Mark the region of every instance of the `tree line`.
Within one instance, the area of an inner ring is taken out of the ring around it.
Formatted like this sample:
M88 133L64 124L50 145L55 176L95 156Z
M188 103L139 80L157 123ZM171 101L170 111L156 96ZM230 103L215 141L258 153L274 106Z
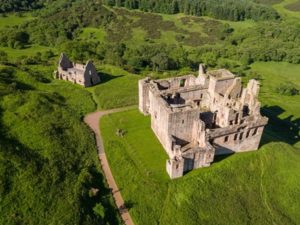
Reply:
M259 20L263 20L278 19L279 15L275 10L268 6L256 3L252 1L246 0L238 0L240 1L232 0L104 0L104 3L111 6L125 7L129 9L139 9L143 11L149 12L153 12L169 14L184 13L188 15L201 16L210 16L218 19L222 19L236 21L241 21L247 19Z
M0 9L0 13L10 12L15 11L13 12L24 11L28 11L33 9L37 9L42 7L44 3L44 0L1 0Z

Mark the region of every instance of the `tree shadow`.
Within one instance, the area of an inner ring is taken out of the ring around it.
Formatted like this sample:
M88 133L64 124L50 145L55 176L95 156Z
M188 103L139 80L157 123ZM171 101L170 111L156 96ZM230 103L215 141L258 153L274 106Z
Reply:
M111 189L106 186L104 181L105 181L103 174L98 172L97 168L93 167L89 170L92 175L92 179L89 188L96 188L99 190L99 194L97 194L93 197L92 198L88 198L87 204L87 208L89 208L94 205L95 205L100 202L104 207L106 211L105 216L105 221L108 221L113 224L118 224L118 215L117 217L118 212L115 206L114 206L111 194Z
M295 119L293 115L290 115L283 119L279 116L286 111L285 110L278 106L269 106L267 105L261 108L261 114L269 118L268 124L267 124L263 133L261 142L260 144L261 146L270 142L278 142L278 141L287 143L291 145L293 145L300 141L299 130L300 132L300 118L296 118Z
M123 75L114 75L116 76L106 73L97 71L98 75L99 75L101 80L100 84L102 84L114 79L119 78L125 76Z

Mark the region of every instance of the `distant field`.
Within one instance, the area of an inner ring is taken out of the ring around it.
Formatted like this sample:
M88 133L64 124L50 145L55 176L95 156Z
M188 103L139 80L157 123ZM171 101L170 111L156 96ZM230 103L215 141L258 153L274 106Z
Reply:
M299 0L295 2L287 5L286 4L285 8L291 11L293 11L300 12L300 1Z
M299 1L300 0L285 0L281 2L281 3L273 5L273 6L285 19L289 20L296 19L300 19ZM298 20L294 22L297 22L298 24L299 20Z
M128 202L131 214L136 224L150 225L157 224L164 225L173 224L184 225L217 224L297 224L300 220L300 203L294 199L300 199L300 158L299 139L299 96L283 96L275 92L276 87L287 80L299 85L299 77L300 65L295 65L284 63L254 63L251 69L259 74L262 85L260 98L262 102L262 112L271 119L265 131L259 151L232 155L215 163L211 167L196 170L188 173L182 178L172 181L168 179L165 169L166 154L150 128L150 118L144 116L136 110L118 113L103 117L100 124L106 151L113 173L124 198ZM122 129L127 132L123 138L116 136L116 129ZM243 79L248 80L252 76L248 76Z
M283 0L255 0L255 2L263 4L270 5L281 3Z
M94 28L88 27L90 28L84 28L82 32L79 37L79 39L86 40L93 40L104 41L106 37L106 33L104 29L100 28Z
M139 11L131 11L121 8L115 8L114 10L118 16L118 19L109 26L104 29L102 28L84 28L83 31L78 38L84 40L95 40L111 42L124 42L129 46L133 47L143 43L149 42L172 44L181 44L185 46L197 46L206 43L214 43L218 41L218 38L222 29L222 23L216 20L207 17L206 19L191 16L187 16L183 14L167 15L151 13L147 13Z
M0 29L6 26L12 26L22 24L24 22L34 19L30 14L26 13L21 16L18 16L14 14L9 14L5 16L1 16L0 19Z
M52 48L43 46L35 45L31 45L33 46L28 46L27 48L23 49L13 49L9 47L1 47L0 45L0 50L1 50L5 51L8 55L9 59L14 60L18 58L18 57L25 56L32 56L36 54L37 52L41 52L41 53L48 50L52 50L52 51L56 52L56 50Z

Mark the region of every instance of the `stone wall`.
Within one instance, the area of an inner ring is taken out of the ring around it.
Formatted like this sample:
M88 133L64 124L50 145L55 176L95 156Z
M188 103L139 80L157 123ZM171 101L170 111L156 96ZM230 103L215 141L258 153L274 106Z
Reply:
M215 155L257 150L261 139L264 127L267 123L268 119L260 115L260 104L258 100L259 84L256 80L252 80L248 83L247 88L242 88L241 79L224 69L206 73L202 65L200 68L198 78L190 75L154 81L147 78L139 81L139 110L145 115L151 114L151 125L152 129L168 154L170 158L165 165L168 173L171 178L176 178L181 176L187 171L198 168L209 166L213 161Z

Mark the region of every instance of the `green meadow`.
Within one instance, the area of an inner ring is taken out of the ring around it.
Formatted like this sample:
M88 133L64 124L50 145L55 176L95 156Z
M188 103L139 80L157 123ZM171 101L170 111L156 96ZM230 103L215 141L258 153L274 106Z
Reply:
M141 114L137 109L105 116L101 120L100 126L108 159L112 170L121 192L130 209L131 214L136 224L176 224L180 225L201 224L297 224L300 220L298 212L300 208L299 202L294 200L300 198L300 177L299 172L300 168L299 131L299 96L283 96L275 92L277 86L285 82L293 82L298 86L300 79L299 74L300 66L284 63L254 63L251 68L259 78L262 84L260 98L262 102L262 113L269 117L270 121L264 133L260 149L255 152L236 154L222 158L217 158L211 167L195 170L176 180L170 180L165 170L167 156L150 127L150 118ZM115 134L117 129L125 130L125 137L120 137ZM244 82L253 77L252 73L244 78Z
M300 16L298 0L259 0L255 1L274 7L282 18L277 22L248 20L242 21L221 20L206 16L198 17L181 13L171 15L98 5L98 1L47 1L46 7L27 12L7 13L0 14L0 205L0 224L122 224L99 164L95 142L93 134L83 122L83 117L90 112L138 104L138 80L144 77L163 78L197 72L198 63L205 62L211 69L225 67L242 76L244 83L253 77L261 81L260 99L262 104L261 112L270 119L265 130L259 151L218 158L212 166L190 172L180 179L170 180L165 170L167 155L150 128L150 118L144 116L135 109L109 115L102 118L100 126L108 159L115 178L135 223L144 225L255 224L300 224L300 172L300 143L299 139L300 95L290 95L288 91L300 89L300 68L297 44L299 40L296 31ZM92 58L103 82L93 87L86 88L64 81L53 79L53 74L61 51L65 51L72 60L84 62ZM126 131L123 139L115 134L117 128ZM162 69L156 66L161 62L169 65ZM29 34L28 40L20 35L19 31ZM11 43L5 39L6 34L15 41ZM100 190L97 194L92 193L94 189ZM161 58L154 58L162 52ZM289 29L290 24L296 25Z
M27 13L20 15L12 14L4 15L6 16L1 15L0 20L0 29L6 27L6 26L10 26L19 25L27 21L34 19L29 13Z

